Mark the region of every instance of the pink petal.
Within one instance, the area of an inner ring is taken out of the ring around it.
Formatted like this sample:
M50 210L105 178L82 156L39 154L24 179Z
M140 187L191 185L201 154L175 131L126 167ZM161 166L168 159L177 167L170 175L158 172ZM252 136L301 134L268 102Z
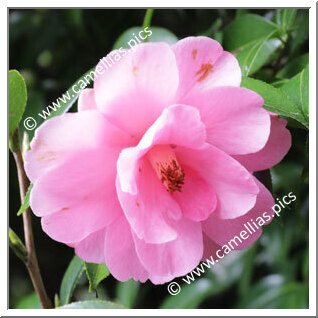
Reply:
M238 162L222 151L211 145L207 144L200 149L188 149L179 147L175 149L179 161L181 166L185 165L190 167L196 171L212 185L216 193L218 199L218 203L217 207L221 218L228 219L236 218L248 212L255 204L257 195L259 191L258 187L255 182L253 176L242 166Z
M65 115L49 121L40 128L36 140L31 144L31 149L27 154L26 164L28 173L34 183L34 187L31 193L30 202L31 208L37 216L45 216L42 220L43 230L55 240L66 243L79 242L92 233L104 227L110 223L122 213L116 193L115 183L116 173L116 164L121 148L131 144L130 138L117 128L109 123L100 113L92 111L86 111L81 113ZM83 131L84 126L87 130ZM37 176L38 171L36 169L41 173Z
M124 216L119 218L107 228L105 242L105 256L106 264L113 276L120 281L126 281L132 278L137 281L145 282L148 277L148 273L141 264L136 253L135 246L131 233L130 227Z
M220 248L221 250L221 246L216 243L208 236L203 232L203 238L204 248L202 260L203 261L205 262L207 259L211 261L211 255L213 259L215 261L218 257L217 258L216 253Z
M262 108L264 102L261 96L254 92L248 89L239 87L219 87L207 92L194 93L188 94L183 101L185 104L197 107L200 111L201 117L206 126L207 132L207 141L211 144L231 155L236 154L244 154L256 152L263 148L268 139L270 131L270 117L266 110Z
M38 179L37 179L31 192L30 200L30 204L34 212L38 216L45 216L58 211L68 211L79 204L83 205L90 204L94 204L94 201L100 201L111 208L114 204L118 206L118 200L114 203L116 196L115 182L116 174L116 162L119 152L110 148L103 151L96 150L92 151L78 152L75 156L69 158L62 164L49 170ZM103 214L107 216L107 211ZM106 166L105 162L109 163Z
M81 241L77 243L74 245L75 249L75 252L80 258L89 263L103 263L105 262L104 253L104 245L106 232L104 228L100 230L91 234Z
M140 239L144 239L147 243L164 243L173 240L177 237L177 233L169 220L171 218L181 218L181 212L179 206L161 183L155 173L148 160L141 160L143 161L139 164L140 168L138 187L138 193L134 195L123 191L117 181L117 193L121 206L132 229Z
M96 110L97 108L95 101L94 94L94 90L92 89L85 89L81 91L81 92L78 99L78 111L92 110Z
M42 221L43 230L51 237L56 240L65 243L78 242L90 234L108 225L122 213L116 193L115 183L116 167L116 160L118 156L119 150L113 152L111 148L106 148L102 151L95 151L80 153L57 167L48 171L36 181L32 190L30 200L30 205L35 214L39 216L43 216Z
M174 279L176 277L172 275L169 275L161 276L149 274L149 279L150 279L152 283L157 285L160 284L164 284Z
M230 243L237 249L243 249L248 247L259 238L262 232L261 226L257 225L263 223L262 219L264 220L264 224L268 224L271 222L273 213L271 208L274 204L274 200L270 192L255 178L255 180L260 190L255 205L249 212L242 216L235 219L222 219L219 214L219 211L215 211L207 220L203 222L203 230L211 239L221 245L228 244L228 242L237 236L236 240L238 247L234 242ZM243 233L243 239L240 235L241 231L245 231L246 234ZM265 211L268 216L263 216ZM251 223L252 230L250 226L247 222ZM257 228L253 223L254 220Z
M179 78L178 101L183 100L183 97L191 91L205 91L218 86L239 86L241 79L241 71L238 63L235 57L228 52L224 52L220 44L216 41L207 37L199 36L201 37L188 37L177 42L173 47L175 54L179 72Z
M206 137L204 124L201 122L198 110L193 107L182 105L172 105L164 110L161 115L151 127L146 132L137 146L133 148L126 148L121 153L117 164L117 168L120 185L123 192L128 192L132 194L137 194L137 187L136 180L138 180L138 162L141 157L146 154L151 147L158 144L170 144L192 148L198 148L203 145Z
M198 222L194 222L184 218L174 224L178 233L178 237L173 241L162 244L151 244L147 243L143 240L138 239L138 237L133 234L133 236L135 243L137 254L142 264L151 275L166 276L172 275L173 277L182 276L184 275L196 267L202 258L203 248L202 233L201 224Z
M270 135L266 144L263 149L255 153L244 155L240 155L233 157L237 160L249 170L252 171L258 171L268 169L280 162L285 156L288 152L291 146L291 136L290 132L286 128L287 120L281 119L276 115L275 116L271 115L271 128Z
M204 220L215 210L217 203L217 198L214 190L212 186L194 170L190 168L182 166L185 172L185 177L184 184L182 187L182 191L173 193L173 197L180 206L183 216L184 216L194 221L200 221Z
M109 202L100 200L92 200L82 205L82 201L66 210L61 210L47 216L42 217L41 222L43 230L53 239L60 242L67 243L79 242L92 233L97 231L103 228L112 221L109 217L109 215L114 216L113 219L122 213L119 205L120 204L115 204L117 198L113 198L113 202ZM116 211L115 209L115 205L118 205Z
M107 115L111 121L126 131L136 136L141 137L146 130L156 119L160 114L164 108L173 103L178 85L178 72L174 55L172 50L168 44L164 43L150 43L137 45L133 50L126 51L126 55L124 56L94 82L95 98L98 108ZM101 61L98 65L102 65Z
M25 169L29 178L33 183L42 175L47 171L61 164L71 156L73 156L78 152L82 152L85 150L96 150L108 146L120 149L131 145L135 142L130 136L111 124L107 120L103 115L96 111L86 111L77 113L69 113L50 119L45 122L36 130L35 135L31 143L31 150L26 153L25 160Z

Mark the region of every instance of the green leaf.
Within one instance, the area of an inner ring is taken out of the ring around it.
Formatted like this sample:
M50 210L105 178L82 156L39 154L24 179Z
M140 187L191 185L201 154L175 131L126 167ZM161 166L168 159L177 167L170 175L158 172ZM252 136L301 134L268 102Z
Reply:
M309 66L307 66L302 73L303 73L301 77L301 95L302 109L306 120L309 124Z
M24 112L27 99L27 91L25 82L23 78L20 73L16 70L10 70L9 73L9 134L11 135L18 126Z
M307 67L279 88L291 99L296 103L299 109L303 114L304 117L307 124L309 123L309 64Z
M241 86L248 88L256 92L262 96L264 100L264 108L277 114L295 119L308 128L308 125L302 113L299 109L296 103L291 99L283 92L279 89L273 86L262 81L247 77L243 77L242 80Z
M9 229L9 245L10 247L16 255L17 256L24 262L27 262L28 254L26 248L19 237L18 236L10 227Z
M171 45L175 43L179 40L178 39L173 33L168 30L164 28L158 27L152 27L148 30L151 30L152 34L148 34L148 38L147 38L149 42L165 42ZM134 35L138 36L139 32L143 30L142 27L132 27L123 32L118 38L113 47L113 49L118 49L122 47L123 48L129 49L130 47L127 43L132 39L134 39ZM135 42L137 42L136 39ZM144 37L146 36L145 34Z
M60 291L60 305L62 306L69 303L75 288L84 270L84 261L75 255L69 265L65 273L61 284Z
M90 300L86 301L82 301L76 302L60 307L57 308L59 309L125 309L125 307L124 307L119 304L107 301L93 300Z
M138 294L138 290L140 285L140 283L135 281L132 279L126 282L118 282L117 285L117 291L116 293L118 301L126 307L129 308L133 308L134 305Z
M288 82L288 79L282 79L271 83L271 85L277 88L281 87L283 85L287 82Z
M27 191L24 201L19 210L17 213L18 216L22 214L25 210L29 208L29 201L31 190L33 186L33 185L31 182L30 184Z
M18 302L15 308L16 309L41 309L42 307L40 303L39 299L35 291L33 293L25 297Z
M254 14L246 14L241 16L240 16L232 22L225 28L224 33L224 42L223 42L225 50L233 51L244 46L249 43L267 37L271 34L274 36L276 30L278 30L278 26L274 23L261 17L261 16Z
M291 54L295 54L296 52L300 51L301 47L306 40L307 42L309 35L309 11L308 9L306 10L298 10L298 12L295 20L294 25L295 30L291 32L291 34L292 40L290 41L291 47Z
M240 66L242 70L242 75L245 76L251 75L261 68L263 66L268 63L270 58L273 54L281 45L281 41L277 39L269 39L273 33L271 33L266 37L255 41L251 43L246 46L238 53L237 58L239 62Z
M298 73L300 72L308 65L309 61L309 55L310 54L306 53L294 59L288 63L277 73L276 77L280 79L289 78L290 78L294 76Z
M109 276L110 273L108 269L105 264L100 264L88 263L84 262L86 274L89 281L89 292L90 292L94 291L102 280Z
M281 13L277 15L278 19L277 23L281 26L282 32L283 34L287 33L294 25L295 17L296 17L297 9L282 9L282 10L277 12Z

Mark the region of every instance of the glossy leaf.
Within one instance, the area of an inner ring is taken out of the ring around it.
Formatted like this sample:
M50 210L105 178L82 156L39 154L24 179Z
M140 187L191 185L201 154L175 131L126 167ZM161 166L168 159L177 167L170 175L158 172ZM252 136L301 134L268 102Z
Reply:
M60 291L60 305L62 306L69 303L75 288L84 270L84 261L75 255L69 265L65 273L61 284Z
M283 92L279 89L273 86L262 81L246 77L243 76L241 86L248 88L256 92L262 96L264 100L264 108L277 114L295 119L308 128L308 125L302 113L299 109L296 103Z
M277 88L281 87L282 86L287 82L288 82L288 79L283 79L276 81L270 84L273 86Z
M16 70L10 70L9 73L9 134L11 135L18 126L23 114L24 113L27 99L27 91L25 82L23 78L20 73Z
M148 42L165 42L171 45L175 43L179 40L178 39L172 32L164 28L158 27L152 27L149 29L152 33L153 34L148 33ZM113 49L118 49L122 47L123 48L129 49L130 47L128 44L129 41L133 39L138 44L137 40L134 37L134 35L138 37L139 33L143 30L142 27L132 27L123 32L118 38L113 47ZM146 34L142 33L142 37L146 37ZM133 41L131 42L132 44L130 45L133 45Z
M134 304L135 304L138 293L139 287L140 287L140 283L135 281L132 279L126 282L118 282L117 285L117 291L116 293L118 301L126 307L129 308L133 308Z
M283 85L282 85L280 89L292 99L297 105L300 111L302 112L307 124L309 123L309 65L306 68Z
M261 16L254 14L246 14L239 17L232 22L225 28L224 33L224 42L223 42L225 50L233 51L244 46L249 43L260 39L261 38L267 38L271 33L274 37L275 31L278 31L278 26L274 23L261 17Z
M297 16L296 16L293 27L294 27L294 31L290 34L292 39L291 40L291 54L294 54L299 51L303 43L308 39L309 35L309 11L308 9L306 10L298 10Z
M82 301L76 302L66 305L57 308L60 309L125 309L125 307L124 307L119 304L107 301L95 300L90 300L86 301Z
M308 65L302 73L301 80L301 96L302 108L305 118L309 124L309 67Z
M283 10L279 10L277 16L277 23L281 26L282 32L283 34L288 32L294 26L295 16L296 18L297 9L281 9Z
M277 73L276 77L282 79L286 78L290 78L294 76L298 73L300 72L308 65L309 61L309 55L310 54L306 53L294 59L288 63Z
M277 39L267 39L271 37L272 33L267 37L251 43L246 46L238 53L237 58L239 62L242 71L242 75L245 76L251 75L261 68L263 66L268 63L270 58L273 54L281 45L281 41Z
M17 256L24 262L27 262L28 253L25 246L24 245L21 240L15 232L10 228L9 229L9 245L10 247L16 255Z
M110 272L105 264L100 264L88 263L84 262L86 274L89 282L89 292L95 291L97 287L102 280L109 276Z
M33 184L31 183L28 188L24 201L19 210L17 213L18 216L22 214L25 210L29 208L29 201L31 190L33 186Z

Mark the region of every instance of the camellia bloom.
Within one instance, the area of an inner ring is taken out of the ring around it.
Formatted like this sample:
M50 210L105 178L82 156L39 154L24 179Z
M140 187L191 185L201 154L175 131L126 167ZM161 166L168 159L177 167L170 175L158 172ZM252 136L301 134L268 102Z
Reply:
M253 172L266 169L281 161L290 147L291 139L284 120L262 108L264 100L253 91L240 87L241 71L236 58L223 50L219 43L207 37L188 37L171 46L164 43L147 43L138 45L109 70L95 80L94 88L82 91L78 103L78 113L70 113L48 120L37 131L25 159L26 173L34 185L29 202L35 214L41 218L43 230L53 239L75 248L75 253L87 262L106 263L113 276L122 281L132 278L143 282L149 279L156 284L164 283L178 276L183 276L196 267L203 258L211 255L241 231L244 223L270 210L274 201L269 191L253 176ZM261 235L261 228L237 247L246 248Z

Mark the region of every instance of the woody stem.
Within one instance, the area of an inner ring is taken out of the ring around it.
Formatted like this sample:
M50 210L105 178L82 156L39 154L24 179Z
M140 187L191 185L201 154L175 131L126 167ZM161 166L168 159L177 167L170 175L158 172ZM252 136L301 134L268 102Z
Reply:
M24 230L25 244L27 252L27 257L24 263L26 266L33 284L35 290L39 298L41 304L43 308L47 309L52 307L51 303L44 286L40 271L36 254L32 228L30 209L27 209L23 214L23 222ZM24 202L25 196L28 188L29 182L26 176L23 164L23 160L22 155L20 149L16 149L13 153L17 168L21 202L22 203Z

